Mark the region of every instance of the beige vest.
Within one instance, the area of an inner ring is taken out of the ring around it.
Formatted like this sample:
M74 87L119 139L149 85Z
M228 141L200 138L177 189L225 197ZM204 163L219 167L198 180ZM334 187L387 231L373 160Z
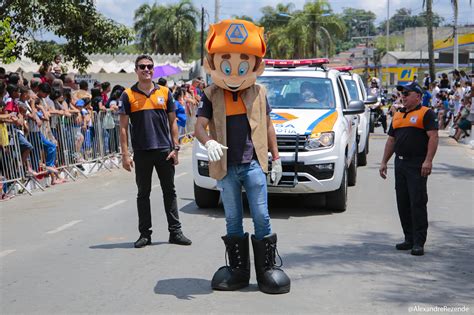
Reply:
M268 149L267 126L266 103L266 93L265 88L261 85L256 84L241 92L241 96L247 112L247 116L251 130L251 138L260 166L266 174L268 171ZM226 146L226 110L225 105L224 90L213 83L203 91L212 104L213 112L212 117L209 123L209 129L211 138ZM219 180L225 177L227 170L227 151L224 149L224 154L220 161L209 163L210 177Z

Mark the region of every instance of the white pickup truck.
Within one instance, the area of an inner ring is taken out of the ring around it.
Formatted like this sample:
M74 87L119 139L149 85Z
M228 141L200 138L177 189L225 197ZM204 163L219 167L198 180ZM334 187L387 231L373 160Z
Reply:
M277 186L268 185L269 194L324 194L326 198L326 207L336 212L346 211L347 201L347 187L356 185L358 148L357 139L357 132L360 114L365 112L364 102L357 100L352 101L347 87L339 71L325 68L324 64L329 60L320 58L303 60L266 60L266 70L258 79L258 83L266 86L268 100L272 110L270 115L275 128L280 156L283 168L283 178ZM216 181L209 177L207 149L197 141L193 142L193 169L195 202L200 207L217 207L219 200L219 192L216 187Z
M342 77L347 86L351 101L352 100L359 100L364 102L364 104L369 105L377 103L377 97L367 95L366 89L360 76L355 73L351 73L352 67L347 67L334 68L342 73ZM370 107L366 106L364 113L359 114L359 124L357 130L358 154L357 158L358 162L358 166L363 166L367 165L367 155L369 151L370 118L371 114Z

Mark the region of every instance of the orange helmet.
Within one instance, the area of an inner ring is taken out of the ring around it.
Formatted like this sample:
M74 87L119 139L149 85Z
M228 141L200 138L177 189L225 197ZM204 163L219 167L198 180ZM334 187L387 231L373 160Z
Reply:
M220 53L240 53L257 56L258 57L263 58L266 52L266 45L264 39L264 28L256 26L256 25L249 21L233 19L234 20L224 20L218 23L210 25L208 36L206 43L206 48L209 54Z

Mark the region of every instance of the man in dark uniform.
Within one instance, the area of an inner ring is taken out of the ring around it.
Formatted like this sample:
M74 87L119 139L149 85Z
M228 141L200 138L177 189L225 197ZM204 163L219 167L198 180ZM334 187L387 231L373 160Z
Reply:
M181 245L190 245L191 241L183 235L179 219L174 182L175 167L178 163L179 144L174 102L171 93L167 87L157 85L152 82L154 66L152 58L147 55L141 55L136 58L135 66L138 82L129 89L124 90L119 103L120 123L120 138L122 153L122 164L124 169L130 172L135 162L136 183L138 188L137 202L140 238L134 244L135 248L140 248L151 244L152 224L151 219L150 198L153 168L157 171L163 193L163 198L170 236L168 242ZM131 123L131 141L134 153L132 162L128 149L128 134L129 118Z
M427 177L431 174L432 162L438 146L438 124L435 113L430 109L421 105L423 91L416 81L406 85L400 85L396 88L402 92L402 100L404 107L401 111L395 113L390 127L382 161L379 171L382 178L386 179L387 169L387 163L395 151L395 180L397 204L401 223L405 237L404 242L395 245L397 250L411 250L412 255L420 256L424 254L424 245L426 240L428 227L427 210Z

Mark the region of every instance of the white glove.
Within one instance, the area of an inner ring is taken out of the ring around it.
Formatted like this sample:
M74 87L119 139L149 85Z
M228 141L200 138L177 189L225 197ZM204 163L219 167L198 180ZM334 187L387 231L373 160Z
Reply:
M278 184L282 177L282 166L281 159L279 158L276 160L272 161L272 167L270 175L271 180L273 185L278 185Z
M207 148L209 161L211 162L215 162L220 160L223 155L223 149L228 149L228 147L224 146L216 141L214 140L210 140L205 143L205 147Z

